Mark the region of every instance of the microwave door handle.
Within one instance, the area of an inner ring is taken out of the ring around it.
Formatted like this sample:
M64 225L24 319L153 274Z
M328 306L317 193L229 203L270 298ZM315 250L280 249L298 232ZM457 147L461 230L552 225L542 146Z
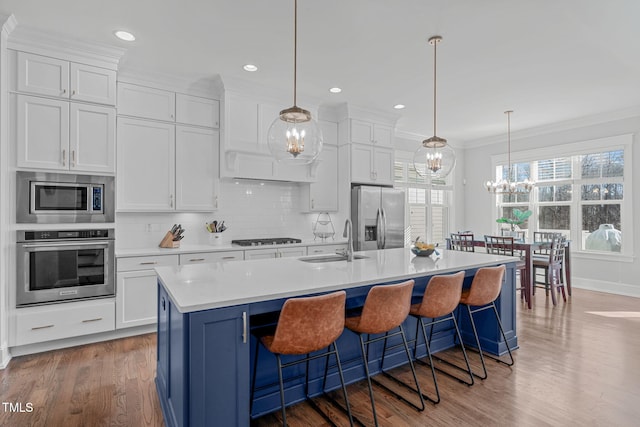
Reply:
M57 247L82 246L106 246L112 242L104 241L93 241L91 242L52 242L33 244L22 244L22 247L27 248Z

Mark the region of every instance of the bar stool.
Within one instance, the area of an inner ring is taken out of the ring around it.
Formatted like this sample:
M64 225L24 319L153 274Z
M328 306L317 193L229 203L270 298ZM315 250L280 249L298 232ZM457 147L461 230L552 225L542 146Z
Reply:
M466 306L482 364L483 370L483 376L473 374L482 379L487 379L487 372L483 353L474 320L473 314L482 311L492 308L494 313L501 333L508 351L510 362L506 362L498 358L486 356L512 367L514 361L495 303L500 293L506 269L505 265L501 265L496 267L486 267L478 269L472 281L470 288L463 290L460 300L460 304ZM472 310L472 306L477 307Z
M288 299L282 307L274 334L265 335L260 337L260 341L266 349L275 354L277 361L283 426L287 425L286 417L283 373L283 368L306 362L305 393L308 400L309 364L310 360L326 357L326 361L322 387L323 393L325 392L327 373L330 355L335 355L340 380L350 424L353 425L353 418L351 412L337 346L335 342L344 330L344 319L346 295L345 290L318 296ZM258 354L260 342L256 347L250 401L252 407L254 395L257 369ZM306 353L306 357L282 364L281 355L302 355ZM315 404L311 403L315 410L319 412L327 421L332 422ZM327 348L326 352L314 355L309 354Z
M417 319L416 334L414 342L414 357L416 362L430 366L435 387L436 399L424 395L422 396L436 404L440 402L440 395L430 345L434 325L447 321L452 321L463 352L466 365L466 370L442 359L438 359L454 367L467 372L469 376L468 382L452 375L456 379L470 386L474 384L474 378L456 319L453 313L459 305L465 273L463 270L455 274L443 276L433 276L428 283L421 302L412 305L409 314ZM417 357L418 335L420 329L424 338L429 362L424 362ZM430 326L430 333L427 339L426 326ZM431 322L425 323L425 318L430 318Z
M414 283L413 279L398 284L390 285L380 285L372 287L369 291L360 316L346 317L345 325L348 329L359 335L363 362L368 385L375 426L378 426L372 383L372 380L405 402L421 411L425 409L424 401L417 378L402 324L408 316L411 304L411 299ZM401 336L416 386L415 390L403 383L399 383L418 393L421 406L417 406L386 386L372 379L368 365L368 348L371 343L384 340L383 353L380 366L381 373L386 374L383 368L384 360L384 352L389 338L397 335ZM381 334L385 335L371 339L370 334ZM367 333L367 339L362 338ZM390 334L395 329L399 330Z

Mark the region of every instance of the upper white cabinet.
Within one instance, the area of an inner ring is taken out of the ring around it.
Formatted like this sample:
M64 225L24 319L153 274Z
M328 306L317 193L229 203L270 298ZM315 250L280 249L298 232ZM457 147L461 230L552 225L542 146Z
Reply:
M337 123L324 121L319 122L324 138L323 147L315 166L313 170L315 181L306 186L301 186L301 198L303 205L301 210L312 212L329 212L338 210L338 170Z
M14 95L16 116L15 127L17 145L17 167L111 173L115 173L115 112L113 108L96 105L73 103L61 100L23 95Z
M118 83L119 98L122 102L118 107L118 175L117 210L124 211L211 211L218 209L219 173L219 132L216 128L219 124L219 101L125 83Z
M361 144L351 144L351 182L365 184L388 185L393 185L394 177L394 154L392 149L382 148Z
M116 105L116 72L112 70L24 52L17 52L17 91L21 92L87 102L111 105Z
M219 101L211 99L194 96L127 83L118 82L118 114L157 120L175 122L183 124L213 128L219 128Z
M377 145L378 146L391 148L393 147L392 134L392 129L390 126L354 119L350 119L350 130L351 142L356 143Z

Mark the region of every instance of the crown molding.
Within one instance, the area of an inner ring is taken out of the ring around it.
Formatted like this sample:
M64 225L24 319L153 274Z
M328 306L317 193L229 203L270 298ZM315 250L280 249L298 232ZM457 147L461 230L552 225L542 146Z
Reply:
M511 141L537 137L576 129L613 122L636 117L640 118L640 106L636 106L630 108L586 116L579 118L521 130L513 132L511 132ZM469 147L472 143L474 148L491 145L498 143L505 143L507 140L507 134L502 135L462 141L463 147Z
M0 21L2 24L1 30L4 36L7 37L14 31L18 24L17 20L13 14L9 15L0 15Z
M383 123L395 128L397 121L400 117L400 114L387 112L359 106L347 103L343 103L335 107L341 120L349 118L370 121L374 121L378 123Z
M221 80L219 74L214 74L209 77L199 79L183 75L182 76L149 69L127 67L125 64L118 73L118 81L121 82L150 87L163 90L167 90L197 96L201 96L210 98L221 99L224 88Z
M127 50L119 47L88 42L54 34L30 27L15 24L15 28L8 40L8 48L46 56L52 56L71 61L80 62L117 71L120 60Z

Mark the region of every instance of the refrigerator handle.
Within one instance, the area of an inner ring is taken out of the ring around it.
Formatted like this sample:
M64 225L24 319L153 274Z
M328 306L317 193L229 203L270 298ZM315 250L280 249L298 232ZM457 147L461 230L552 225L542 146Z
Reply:
M386 214L384 210L385 209L381 209L381 215L383 228L382 237L382 249L385 249L386 245L386 237L387 229Z
M382 249L382 233L383 235L381 216L382 218L382 213L380 208L377 209L376 218L376 237L377 249Z

